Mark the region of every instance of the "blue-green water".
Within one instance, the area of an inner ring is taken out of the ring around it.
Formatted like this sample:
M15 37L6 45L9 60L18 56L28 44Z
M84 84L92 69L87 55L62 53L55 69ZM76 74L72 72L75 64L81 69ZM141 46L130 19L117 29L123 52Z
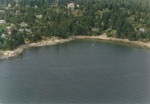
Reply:
M128 46L110 43L103 42L94 40L76 40L71 42L70 42L53 46L27 49L20 57L14 59L8 60L0 60L0 104L150 104L150 49L144 49L132 46ZM92 45L94 41L94 47Z

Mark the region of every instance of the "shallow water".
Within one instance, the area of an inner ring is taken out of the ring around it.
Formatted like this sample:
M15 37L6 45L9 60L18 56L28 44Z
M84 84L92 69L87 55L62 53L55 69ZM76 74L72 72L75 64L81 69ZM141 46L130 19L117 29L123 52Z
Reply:
M110 43L94 40L76 40L71 42L70 42L53 46L27 49L21 56L15 59L7 60L0 60L0 104L150 104L150 49L144 49L133 46L114 44L116 43ZM92 45L94 41L94 47Z

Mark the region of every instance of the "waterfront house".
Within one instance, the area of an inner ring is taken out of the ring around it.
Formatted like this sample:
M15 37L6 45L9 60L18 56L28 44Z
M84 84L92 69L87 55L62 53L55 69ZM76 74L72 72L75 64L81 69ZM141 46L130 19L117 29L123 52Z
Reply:
M97 27L93 27L90 29L94 32L100 31L99 30L99 28Z
M54 8L58 6L56 4L52 4L51 3L50 8Z

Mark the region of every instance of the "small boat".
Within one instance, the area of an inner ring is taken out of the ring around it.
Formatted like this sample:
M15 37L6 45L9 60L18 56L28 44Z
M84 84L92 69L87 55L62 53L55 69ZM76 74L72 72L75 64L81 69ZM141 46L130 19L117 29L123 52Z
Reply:
M92 45L93 46L95 46L93 42Z

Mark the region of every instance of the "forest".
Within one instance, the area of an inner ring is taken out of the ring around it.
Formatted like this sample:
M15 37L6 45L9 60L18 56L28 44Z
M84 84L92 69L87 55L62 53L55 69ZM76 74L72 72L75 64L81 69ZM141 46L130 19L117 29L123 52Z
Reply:
M86 35L90 36L91 35L100 35L106 33L110 37L120 38L132 40L134 41L137 40L145 42L150 41L150 0L0 0L0 49L4 50L9 49L14 49L20 45L39 41L47 37L52 37L54 36L62 38L68 38L69 36Z

